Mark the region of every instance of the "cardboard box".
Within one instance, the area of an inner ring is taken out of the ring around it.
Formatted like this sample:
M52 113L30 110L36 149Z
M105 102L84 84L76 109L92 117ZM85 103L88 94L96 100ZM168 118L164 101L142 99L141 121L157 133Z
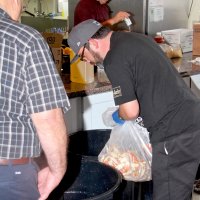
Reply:
M166 42L170 44L171 45L175 44L179 44L181 48L183 53L187 52L191 52L192 51L193 39L193 30L191 29L172 29L174 30L169 30L163 31L161 32Z
M46 32L42 33L42 35L45 39L50 47L55 47L53 48L61 47L63 39L63 35L58 33L51 33Z
M193 26L193 55L195 55L199 56L200 54L200 23L194 23Z
M43 36L47 42L51 49L54 59L58 72L61 73L62 63L62 49L61 47L63 39L63 35L58 33L51 33L45 32L41 34L43 35Z
M51 47L51 49L54 59L55 64L57 69L60 75L61 72L62 64L62 48L61 47L59 48L55 48Z

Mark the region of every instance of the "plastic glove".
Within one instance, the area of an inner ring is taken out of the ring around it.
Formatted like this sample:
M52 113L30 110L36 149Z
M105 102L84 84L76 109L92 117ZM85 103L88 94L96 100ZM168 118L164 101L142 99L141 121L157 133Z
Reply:
M118 112L118 107L109 107L102 115L103 122L105 126L112 127L116 126L117 125L122 125L125 121L120 118Z
M112 115L112 117L115 123L121 125L123 125L125 121L126 120L122 120L124 119L120 118L119 114L119 110L116 110Z

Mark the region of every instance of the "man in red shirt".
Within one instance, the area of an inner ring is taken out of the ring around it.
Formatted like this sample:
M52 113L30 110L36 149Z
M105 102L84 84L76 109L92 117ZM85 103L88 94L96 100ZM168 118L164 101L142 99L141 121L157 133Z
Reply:
M111 26L118 23L122 21L126 18L130 16L130 14L128 13L123 11L119 11L115 16L111 17L111 11L108 5L107 4L109 0L80 0L76 6L74 14L74 25L76 25L79 23L88 19L94 19L102 24L102 25Z

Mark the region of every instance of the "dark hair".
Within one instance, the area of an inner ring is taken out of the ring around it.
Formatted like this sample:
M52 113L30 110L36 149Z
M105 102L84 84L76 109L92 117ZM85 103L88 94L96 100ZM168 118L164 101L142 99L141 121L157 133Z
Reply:
M100 39L106 37L111 30L109 27L103 26L90 38L96 39Z

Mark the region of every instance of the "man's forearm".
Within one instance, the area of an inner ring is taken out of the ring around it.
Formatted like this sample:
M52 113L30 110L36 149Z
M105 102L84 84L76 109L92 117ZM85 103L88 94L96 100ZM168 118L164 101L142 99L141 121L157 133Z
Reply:
M52 173L60 176L64 175L65 171L66 171L67 153L67 147L68 139L67 132L63 116L61 109L54 109L54 110L42 112L42 113L33 114L32 117L35 126L44 152L47 160L48 165Z

